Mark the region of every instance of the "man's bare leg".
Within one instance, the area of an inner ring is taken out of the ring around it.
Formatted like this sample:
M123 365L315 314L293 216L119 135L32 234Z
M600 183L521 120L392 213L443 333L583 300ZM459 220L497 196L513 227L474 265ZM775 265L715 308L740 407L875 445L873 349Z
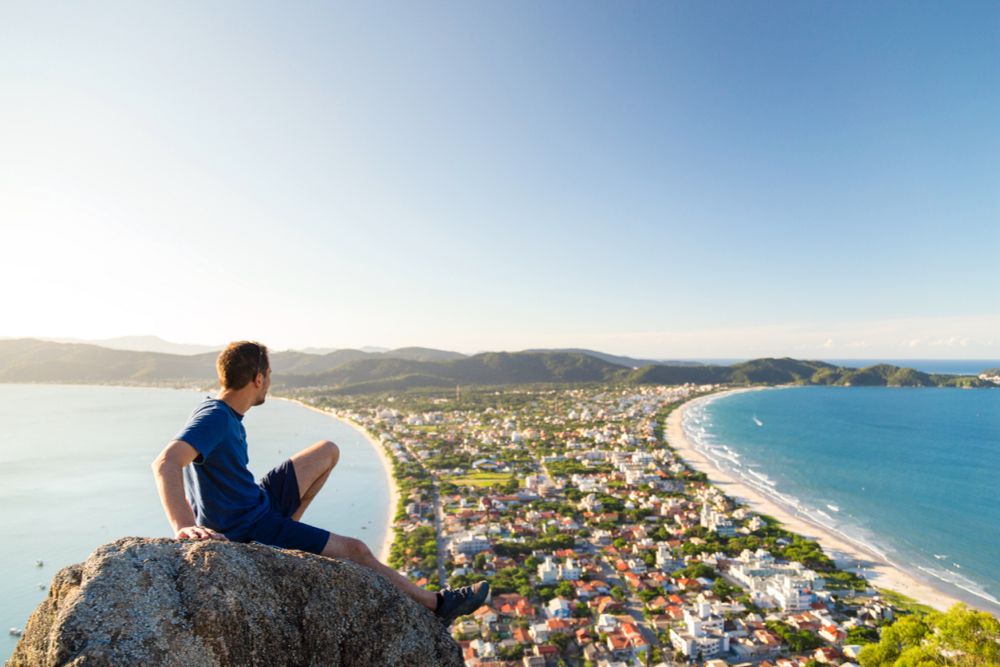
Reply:
M298 484L301 502L296 512L292 514L291 518L297 521L301 520L302 515L323 486L339 460L340 451L338 446L330 441L320 441L306 449L299 452L291 457Z
M435 593L421 588L417 586L403 575L386 565L378 561L364 542L358 539L341 536L332 533L322 553L323 556L347 559L373 570L384 576L398 588L419 603L434 612L437 605L437 597Z

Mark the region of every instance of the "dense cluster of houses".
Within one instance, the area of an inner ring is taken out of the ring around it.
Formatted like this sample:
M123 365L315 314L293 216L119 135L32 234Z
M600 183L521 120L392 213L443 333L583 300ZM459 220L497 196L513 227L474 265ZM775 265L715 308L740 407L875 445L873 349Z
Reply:
M345 413L375 435L395 460L419 464L435 485L408 492L396 525L397 536L433 526L441 550L437 571L426 571L416 553L402 564L403 572L422 585L460 584L486 577L494 582L491 602L452 625L469 667L591 665L602 667L685 664L799 667L817 663L850 667L860 647L847 640L852 627L882 624L893 612L869 591L849 597L827 589L823 577L801 563L782 561L764 548L728 553L691 552L685 545L704 544L707 533L719 540L756 535L768 524L744 507L738 506L692 471L668 447L663 435L664 417L678 403L716 387L687 385L682 387L606 388L523 391L513 399L498 392L495 403L472 410L449 398L411 400L398 396L391 405L354 404ZM788 632L807 639L808 648L792 649Z

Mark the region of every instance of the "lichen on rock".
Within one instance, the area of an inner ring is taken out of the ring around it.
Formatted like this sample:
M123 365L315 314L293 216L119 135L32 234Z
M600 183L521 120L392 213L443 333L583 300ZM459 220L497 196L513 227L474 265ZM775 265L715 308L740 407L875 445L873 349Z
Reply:
M401 666L462 666L461 650L434 615L399 591L382 576L351 562L258 545L216 541L178 541L167 539L125 538L99 548L84 562L57 572L46 600L34 611L7 666L45 666L162 665L191 667L228 665Z

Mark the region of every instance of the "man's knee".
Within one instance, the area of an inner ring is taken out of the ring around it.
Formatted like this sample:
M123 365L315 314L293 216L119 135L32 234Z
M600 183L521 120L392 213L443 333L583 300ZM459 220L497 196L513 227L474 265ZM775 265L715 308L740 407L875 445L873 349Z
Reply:
M330 469L334 468L338 463L340 455L340 449L334 442L326 440L320 443L323 452L328 457Z
M347 539L346 549L348 558L355 562L368 565L375 560L374 556L366 544L361 540L353 538Z

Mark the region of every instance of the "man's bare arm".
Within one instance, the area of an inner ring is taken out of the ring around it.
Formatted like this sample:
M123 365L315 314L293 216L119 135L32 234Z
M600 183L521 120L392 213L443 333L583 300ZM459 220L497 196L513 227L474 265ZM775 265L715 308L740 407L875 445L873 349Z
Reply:
M222 535L202 526L198 526L192 509L185 496L182 469L193 462L198 456L198 451L184 441L174 440L167 445L151 465L162 504L177 539L204 539L208 538L227 539Z

